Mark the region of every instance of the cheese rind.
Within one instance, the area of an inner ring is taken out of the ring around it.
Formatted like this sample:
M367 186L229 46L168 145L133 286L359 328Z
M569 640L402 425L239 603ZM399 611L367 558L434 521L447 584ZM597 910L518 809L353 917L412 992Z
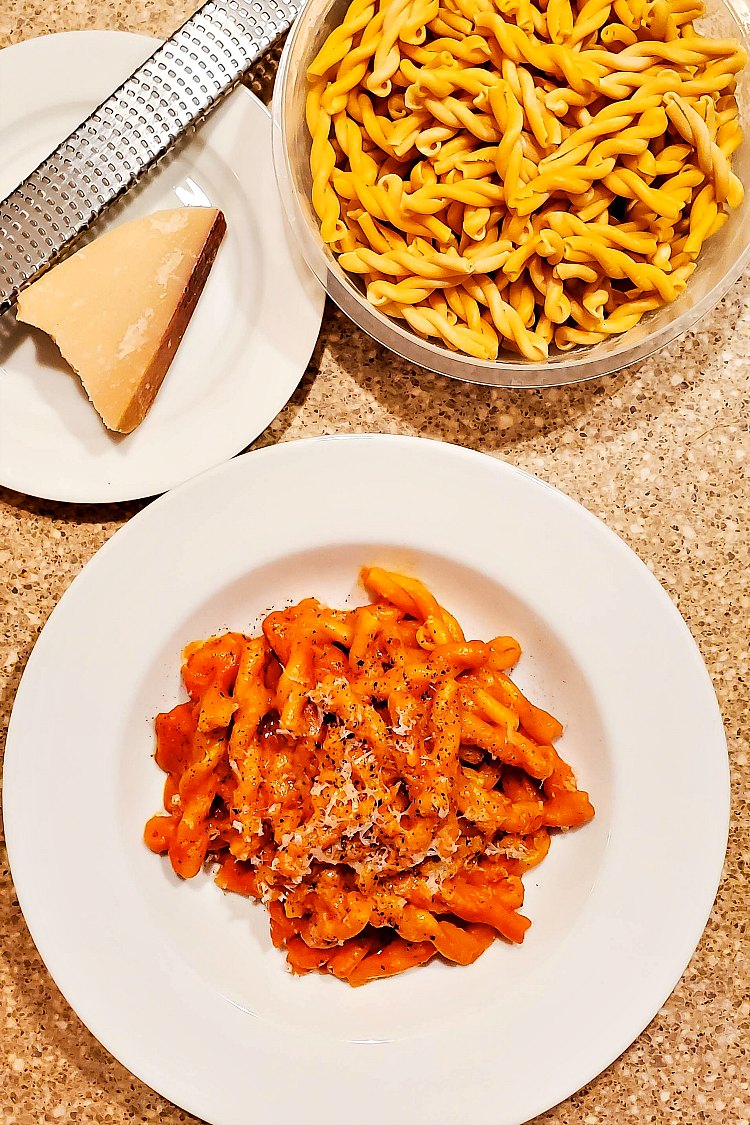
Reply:
M159 390L203 289L226 228L223 214L215 208L186 207L160 212L115 227L53 268L20 294L16 312L17 319L38 327L52 337L66 360L78 374L91 401L109 429L129 434L143 420Z

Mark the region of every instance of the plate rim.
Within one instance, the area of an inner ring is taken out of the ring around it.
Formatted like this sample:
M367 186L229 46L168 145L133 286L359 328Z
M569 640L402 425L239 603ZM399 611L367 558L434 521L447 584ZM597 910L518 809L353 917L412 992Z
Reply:
M288 273L296 273L300 298L309 308L317 327L311 340L298 350L306 356L304 362L286 364L295 372L282 380L283 388L256 418L238 446L237 438L228 444L217 460L172 474L165 465L159 473L152 472L150 482L138 475L130 484L127 478L111 486L104 469L100 475L94 460L85 482L80 479L70 487L61 487L51 465L45 482L28 478L30 474L11 465L0 466L0 486L21 495L55 503L78 504L117 504L150 499L172 489L230 459L243 451L264 432L292 398L302 379L320 337L325 305L325 292L298 254L289 258ZM41 54L37 66L54 59L61 66L60 55L71 41L89 40L87 51L95 50L95 40L119 59L121 45L140 43L156 49L165 39L137 31L97 28L87 28L32 36L0 49L0 75L6 60L15 66L18 56ZM268 127L268 170L275 183L271 149L272 116L270 110L250 88L241 83L216 109L227 113L232 99L250 98L250 103L234 101L240 112L255 112L260 109ZM246 198L250 197L245 187L247 176L236 172L234 165L221 156L227 164ZM288 225L278 196L278 218L287 232L291 249ZM243 350L235 362L234 366L248 360ZM216 115L212 113L206 123L209 128ZM59 426L67 425L60 415ZM264 362L268 362L269 356L264 354Z
M92 566L99 568L124 539L140 535L140 525L156 517L150 512L180 502L182 494L210 483L210 478L247 471L248 459L255 458L256 470L275 457L293 456L299 447L313 448L331 444L342 445L373 444L437 448L451 456L490 464L501 479L505 474L522 479L530 487L541 486L602 534L648 582L690 648L692 662L709 693L717 743L712 749L712 762L720 775L714 783L722 791L724 814L716 828L714 848L718 860L712 877L696 897L702 904L694 914L690 933L680 933L680 953L672 959L671 972L662 976L662 988L639 1006L649 1012L636 1020L638 1025L621 1028L617 1048L592 1045L589 1061L556 1093L554 1102L544 1095L525 1121L560 1104L602 1073L640 1036L677 985L693 955L709 919L721 879L730 820L729 768L724 724L707 667L688 626L666 590L627 543L591 511L557 487L498 457L441 440L389 434L340 434L298 439L252 451L200 474L155 500L109 538L76 576L51 613L40 634L24 670L15 700L21 696L25 678L30 680L56 626L49 628L73 588L81 589ZM131 1066L132 1053L110 1045L115 1035L94 1027L84 1014L80 1018L112 1056L153 1089L185 1109L214 1121L208 1105L187 1101L163 1075L153 1076L153 1066ZM5 815L8 855L12 875L18 864L20 832L10 804L19 752L14 726L15 702L8 730L6 752L6 781L3 788L3 810ZM26 889L19 888L13 880L27 926L48 972L73 1010L78 1012L66 989L58 983L58 972L49 969L47 957L55 939L39 934L39 926L28 922L27 911L30 905ZM7 778L11 779L9 799Z

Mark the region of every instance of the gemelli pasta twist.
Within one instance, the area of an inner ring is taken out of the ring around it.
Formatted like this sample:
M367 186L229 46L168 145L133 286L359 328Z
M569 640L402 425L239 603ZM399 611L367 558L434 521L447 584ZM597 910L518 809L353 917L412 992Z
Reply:
M156 718L157 762L167 774L164 793L165 814L150 818L144 836L151 851L168 855L174 871L184 878L195 876L205 862L216 862L219 886L264 901L271 915L271 936L294 972L325 971L356 986L398 973L438 956L464 966L477 959L498 936L520 944L530 923L519 911L525 895L521 875L545 859L553 830L582 826L595 811L553 744L563 730L556 719L527 700L507 674L520 657L520 646L511 636L468 642L456 620L419 580L372 567L361 573L373 603L344 612L331 609L312 598L264 617L261 637L231 633L187 646L182 675L190 699ZM452 304L434 294L418 312L429 325L433 312L459 332L457 307L470 325L478 314L472 305Z
M699 0L358 0L353 0L341 25L330 34L308 70L307 122L311 137L312 202L321 224L321 235L346 271L359 277L370 302L385 314L404 320L417 335L479 359L494 361L503 348L540 363L552 347L561 350L594 343L633 327L647 313L677 298L684 290L703 245L742 201L744 190L730 163L742 138L735 97L736 79L747 58L735 41L705 38L693 27L703 10Z

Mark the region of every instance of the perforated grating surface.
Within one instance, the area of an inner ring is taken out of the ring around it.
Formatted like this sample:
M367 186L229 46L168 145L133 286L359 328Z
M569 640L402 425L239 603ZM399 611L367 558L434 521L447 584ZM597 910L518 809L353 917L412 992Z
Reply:
M12 305L21 289L60 254L69 242L83 232L102 211L145 173L189 126L199 120L247 73L252 64L291 26L301 4L277 0L209 0L37 168L7 199L0 203L0 314ZM265 67L262 60L252 74L251 87L262 86L276 69L272 56Z

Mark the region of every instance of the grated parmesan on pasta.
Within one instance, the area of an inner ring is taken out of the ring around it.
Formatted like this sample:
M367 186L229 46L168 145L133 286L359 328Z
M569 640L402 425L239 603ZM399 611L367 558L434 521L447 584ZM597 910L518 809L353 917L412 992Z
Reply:
M356 986L436 958L466 965L477 958L498 936L520 943L530 922L518 912L523 900L522 873L545 858L553 829L583 825L595 812L553 745L562 728L555 718L526 700L507 674L521 654L516 640L467 641L458 623L419 581L370 567L361 576L374 602L348 612L332 610L311 598L265 617L262 637L227 634L188 646L182 675L190 700L157 717L157 762L168 773L163 802L168 815L152 817L145 830L146 843L155 852L168 854L175 872L189 879L205 864L218 864L217 881L222 888L248 895L269 907L272 938L295 972L326 971Z

